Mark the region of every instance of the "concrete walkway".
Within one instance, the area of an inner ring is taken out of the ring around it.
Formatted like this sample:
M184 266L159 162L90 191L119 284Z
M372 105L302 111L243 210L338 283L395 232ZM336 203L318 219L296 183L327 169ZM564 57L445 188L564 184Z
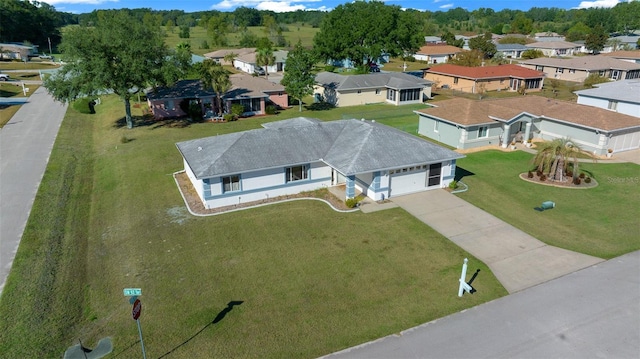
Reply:
M640 349L640 255L638 251L596 265L543 284L395 334L323 357L327 359L358 358L368 359L381 358L387 359L422 358L568 358L638 358ZM466 300L457 297L452 293L452 300Z
M29 101L18 110L13 117L0 131L0 295L10 270L44 172L60 126L66 112L67 106L53 100L42 86L29 97Z
M602 261L602 259L550 246L444 190L432 190L414 194L392 198L392 201L420 220L428 225L489 266L493 273L509 293L517 292L596 264ZM532 220L536 220L534 216L547 214L532 211Z

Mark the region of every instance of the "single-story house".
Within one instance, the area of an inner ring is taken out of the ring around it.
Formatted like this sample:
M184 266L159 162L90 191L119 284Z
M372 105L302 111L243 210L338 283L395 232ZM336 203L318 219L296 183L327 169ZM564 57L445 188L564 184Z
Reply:
M194 188L206 209L228 206L333 186L345 186L346 198L354 198L359 192L376 201L400 195L446 187L454 178L457 159L465 156L405 132L371 121L353 119L324 122L314 119L300 117L293 119L262 124L264 128L180 142L176 145L183 158L184 169Z
M424 43L427 44L446 44L446 41L443 41L440 36L425 36L424 39Z
M637 117L640 117L640 79L625 80L599 84L596 84L594 88L573 92L578 95L577 103L585 105L597 107L620 113Z
M632 62L630 63L640 64L640 50L637 50L633 51L616 51L599 55L602 56L609 57L623 61Z
M314 95L317 100L327 102L339 107L376 103L387 103L398 105L421 103L431 98L431 92L432 82L416 76L394 72L387 72L353 75L343 75L327 72L321 72L316 75L314 89Z
M14 43L0 43L0 59L19 59L24 61L28 61L29 57L37 55L37 47L33 45L26 45Z
M517 58L515 59L521 58L523 52L529 50L527 47L521 44L501 44L497 43L496 46L497 53L501 54L506 58Z
M156 119L183 117L187 115L187 110L190 106L199 105L204 118L213 118L218 112L217 106L216 93L211 90L204 89L200 80L180 80L173 87L153 89L147 92L148 105ZM272 104L282 108L288 107L288 96L283 86L266 80L262 78L244 74L231 74L230 79L232 86L230 90L224 94L222 104L224 112L229 112L232 104L242 104L245 108L244 116L265 114L266 106Z
M413 56L417 61L424 61L428 63L433 64L445 63L449 60L453 58L459 53L463 51L462 49L455 46L448 45L444 44L429 44L421 47Z
M632 36L625 35L621 36L611 37L607 40L607 43L601 52L608 53L617 51L622 50L636 50L638 47L637 43L640 38L639 36Z
M560 41L565 41L565 37L564 36L554 32L539 32L534 34L534 37L535 41L541 42Z
M640 64L636 64L601 55L595 56L584 56L573 58L564 59L554 58L540 58L524 60L520 61L520 65L530 69L544 72L547 77L567 81L582 82L591 74L597 74L615 80L640 78Z
M581 46L575 43L563 41L540 41L524 45L528 48L531 49L541 50L544 55L549 57L560 56L572 56L577 53L580 52Z
M513 141L526 141L532 139L550 140L558 138L570 138L584 150L599 155L605 155L610 148L615 152L640 149L640 118L589 106L531 95L510 98L483 100L474 100L459 98L437 102L434 107L415 111L419 118L419 134L459 149L466 149L492 145L506 147Z
M227 55L233 54L234 58L240 56L251 53L255 53L256 48L239 48L237 49L222 49L211 52L204 54L205 57L214 60L214 61L223 65L232 65L232 62L229 62L224 59Z
M539 91L543 88L544 75L542 72L528 69L518 65L510 64L491 66L473 67L449 64L444 64L429 68L425 72L425 79L436 83L439 88L448 88L469 93L479 93L483 91L516 91L523 87L528 91Z
M254 50L254 52L248 53L243 54L236 57L233 62L233 66L237 69L250 74L254 74L256 70L259 67L256 63L256 58L257 54ZM269 74L281 73L285 70L286 59L288 55L288 51L282 50L277 50L273 52L275 60L273 65L265 67Z

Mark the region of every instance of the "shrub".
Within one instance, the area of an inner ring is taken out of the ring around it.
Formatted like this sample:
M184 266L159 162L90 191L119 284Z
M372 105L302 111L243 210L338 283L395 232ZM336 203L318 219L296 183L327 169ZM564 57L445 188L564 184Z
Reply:
M586 177L584 180L585 183L591 183L591 179L590 177Z
M241 117L244 112L244 106L240 104L232 104L231 109L231 114L235 116L236 117Z
M533 178L534 176L532 172L530 171L528 171L527 176L529 178Z
M584 179L586 177L585 173L580 173L579 178Z
M455 180L451 182L450 183L448 187L453 190L457 189L459 187L458 185L458 181Z
M326 65L324 69L326 70L324 71L330 72L334 72L335 70L335 66L331 65Z
M123 144L127 143L131 141L129 138L124 135L120 138L120 142Z
M273 105L267 105L265 109L266 114L273 115L277 114L277 107Z
M582 184L581 183L581 179L580 178L576 178L573 180L573 184L578 185Z
M210 48L208 43L207 40L203 40L200 45L200 49L208 49Z
M230 121L234 121L236 119L234 115L232 114L224 114L223 117L224 120L228 122Z
M573 177L573 172L571 170L567 170L569 171L566 171L566 176L569 177Z
M543 175L539 176L540 181L546 181L546 175L542 174Z
M537 169L536 174L538 177L542 177L543 176L543 172L539 170L538 171Z
M346 206L349 208L354 208L357 204L358 203L357 199L353 198L348 198L345 202Z
M73 102L73 108L77 111L81 113L88 114L90 114L89 103L90 99L88 98L81 98Z

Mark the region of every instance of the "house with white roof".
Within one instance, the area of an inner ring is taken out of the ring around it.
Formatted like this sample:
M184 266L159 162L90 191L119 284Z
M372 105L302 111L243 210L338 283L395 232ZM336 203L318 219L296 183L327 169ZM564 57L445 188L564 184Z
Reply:
M386 103L397 105L420 103L431 98L431 89L433 82L408 74L393 72L386 72L352 75L343 75L327 72L321 72L316 75L314 89L314 95L317 100L326 102L338 107L378 103Z
M553 78L566 81L583 82L589 75L594 74L605 77L615 81L619 80L640 78L640 64L633 63L616 59L611 57L600 55L595 56L584 56L564 59L558 58L539 58L520 61L520 65L524 67L544 72L548 78Z
M359 192L375 201L400 195L446 187L455 178L456 160L465 156L405 132L371 121L353 119L324 122L315 119L300 117L293 119L262 124L264 128L179 142L176 146L183 158L184 170L205 208L209 209L251 202L333 186L345 186L346 198L354 198Z
M640 118L640 79L626 80L600 84L596 84L594 88L573 92L578 95L577 103L585 105L592 106Z

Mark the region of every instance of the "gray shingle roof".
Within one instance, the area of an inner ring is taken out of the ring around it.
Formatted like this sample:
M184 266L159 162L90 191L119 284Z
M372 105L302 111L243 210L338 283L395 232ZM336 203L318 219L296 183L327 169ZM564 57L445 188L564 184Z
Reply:
M433 82L415 76L402 73L392 72L384 72L368 74L352 75L342 75L326 72L321 72L316 75L315 81L324 86L334 88L339 91L386 87L394 89L412 89L431 86Z
M499 51L518 50L529 50L529 48L521 44L496 44L496 50Z
M247 74L231 74L230 79L232 86L230 90L224 94L224 98L228 99L257 98L268 97L267 93L285 92L285 87L279 84L274 83L259 77L255 77ZM150 100L169 99L202 98L207 97L213 97L216 95L213 91L204 89L200 80L182 80L170 87L164 87L153 89L147 92L147 96Z
M577 91L575 93L579 95L627 102L638 104L640 104L640 79L635 79L631 80L624 80L600 84L596 85L595 88Z
M554 58L539 58L521 61L520 64L537 65L570 69L576 69L589 71L614 69L621 70L635 70L640 69L640 64L637 64L609 57L599 55L595 56L584 56L566 59Z
M196 177L200 179L240 173L262 169L282 167L319 161L323 161L345 175L351 175L414 165L438 162L465 157L455 152L396 129L374 122L355 120L343 120L324 122L303 118L269 124L265 128L181 142L176 145Z

